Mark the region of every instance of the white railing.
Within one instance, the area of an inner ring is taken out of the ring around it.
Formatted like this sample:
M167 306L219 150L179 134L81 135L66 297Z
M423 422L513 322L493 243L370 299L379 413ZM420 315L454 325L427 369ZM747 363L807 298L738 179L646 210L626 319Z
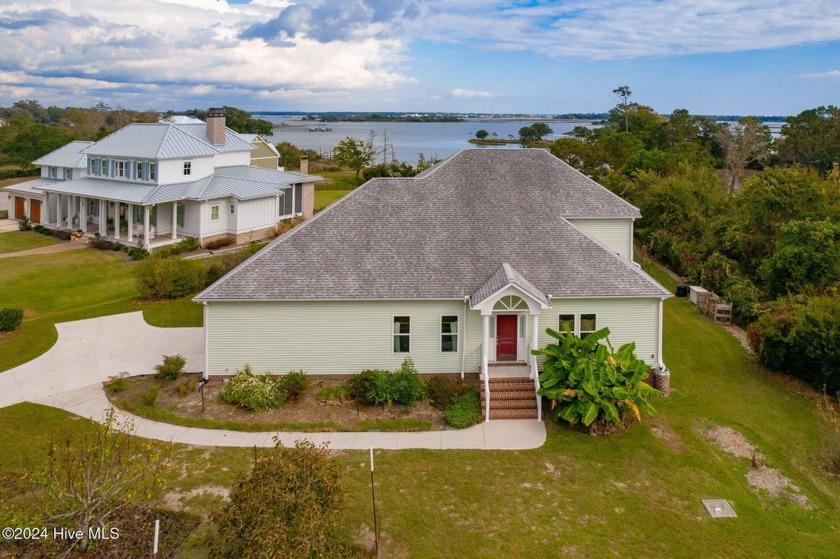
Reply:
M538 421L542 421L542 398L539 394L540 387L538 366L537 363L536 356L532 355L531 358L531 367L534 381L535 389L535 393L538 415Z
M490 394L489 373L488 362L486 358L486 352L483 352L482 363L482 371L484 383L485 403L485 415L486 421L490 422Z

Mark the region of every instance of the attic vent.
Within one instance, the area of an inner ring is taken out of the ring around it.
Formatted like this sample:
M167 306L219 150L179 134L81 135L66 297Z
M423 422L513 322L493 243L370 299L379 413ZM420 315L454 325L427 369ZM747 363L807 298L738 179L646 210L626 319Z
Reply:
M526 302L517 296L508 295L501 298L494 306L494 310L527 310L528 306Z

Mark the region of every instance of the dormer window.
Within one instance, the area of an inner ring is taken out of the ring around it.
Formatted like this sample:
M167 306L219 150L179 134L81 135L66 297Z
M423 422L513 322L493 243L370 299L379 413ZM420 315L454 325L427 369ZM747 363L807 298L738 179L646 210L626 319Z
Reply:
M53 166L49 167L49 178L54 179L58 178L57 177L57 167L51 167Z
M152 181L156 181L156 163L152 162L151 162L148 169L149 173L149 180Z
M70 168L65 168L64 171L64 179L67 180L72 180L73 178L73 170Z
M143 171L143 163L138 161L135 165L135 178L138 180L144 180Z
M186 175L191 175L191 162L189 161L185 161L184 163L183 170L183 174Z
M115 163L115 168L114 177L126 178L126 161L117 160Z

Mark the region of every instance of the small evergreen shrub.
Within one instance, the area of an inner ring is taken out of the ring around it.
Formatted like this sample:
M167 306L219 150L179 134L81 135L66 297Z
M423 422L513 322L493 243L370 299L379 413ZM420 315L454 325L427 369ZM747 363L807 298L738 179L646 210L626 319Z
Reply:
M0 310L0 332L7 332L15 330L22 322L24 313L23 309L19 308L4 308Z
M194 237L188 237L183 239L177 243L160 248L155 251L155 256L167 257L189 252L195 251L201 248L200 242Z
M444 413L444 419L449 426L460 429L472 426L479 423L483 420L480 397L475 390L470 389L457 396L455 403L446 409Z
M268 373L257 376L252 373L250 366L246 364L245 368L237 371L236 375L225 383L220 393L219 398L221 402L238 406L255 411L265 411L282 405L285 400L285 391L280 383Z
M109 392L114 393L119 393L124 391L128 388L128 384L126 378L129 374L127 372L123 372L116 376L111 377L111 381L107 384L107 388Z
M24 214L18 221L18 227L20 231L28 231L32 229L31 221L28 216Z
M45 227L39 224L32 227L32 229L36 232L43 234L46 229Z
M235 267L260 250L265 245L257 243L246 245L246 246L239 250L225 253L218 258L207 270L207 275L206 284L209 285L215 282Z
M62 240L67 241L71 239L72 233L69 231L61 230L58 230L54 231L54 236L58 239Z
M413 361L410 357L406 357L403 362L401 368L390 375L389 379L393 386L391 390L394 396L394 402L399 404L410 405L420 400L425 396L426 390L425 383L423 379L419 374L414 365Z
M105 251L110 250L114 250L115 243L97 235L90 239L88 244L93 248Z
M206 283L206 272L200 263L192 260L184 260L180 258L173 258L167 259L153 256L140 262L134 271L141 297L148 299L174 299L195 293L204 287Z
M171 380L177 379L183 371L186 363L185 357L179 354L174 355L164 355L162 363L155 366L154 369L156 371L155 378Z
M141 241L135 247L131 247L128 251L129 256L134 260L137 261L143 260L149 256L149 251L144 248Z
M296 400L309 388L310 383L304 371L300 370L298 371L292 371L281 377L278 381L285 393L287 399L292 400Z
M152 386L147 390L140 394L142 404L147 407L154 407L158 396L160 391L160 386Z
M434 375L425 380L428 399L430 404L438 410L445 410L455 403L463 389L454 381L445 375Z
M177 394L181 397L185 397L191 393L195 393L198 388L198 384L195 378L189 378L184 380L177 385L176 390Z
M374 405L376 402L374 397L376 393L375 389L378 378L387 374L387 371L379 370L362 370L364 371L350 377L345 384L348 397L362 404L369 405Z

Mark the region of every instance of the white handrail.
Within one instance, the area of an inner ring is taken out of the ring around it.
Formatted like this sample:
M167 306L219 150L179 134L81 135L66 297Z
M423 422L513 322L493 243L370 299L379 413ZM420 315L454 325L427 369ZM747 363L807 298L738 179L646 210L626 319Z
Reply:
M532 355L531 357L532 363L532 371L534 379L535 390L536 400L538 415L538 421L542 421L542 399L539 393L540 387L538 367L537 365L536 356Z
M490 422L490 395L489 374L488 363L487 359L483 355L482 362L482 370L484 379L485 397L485 411L486 421Z

